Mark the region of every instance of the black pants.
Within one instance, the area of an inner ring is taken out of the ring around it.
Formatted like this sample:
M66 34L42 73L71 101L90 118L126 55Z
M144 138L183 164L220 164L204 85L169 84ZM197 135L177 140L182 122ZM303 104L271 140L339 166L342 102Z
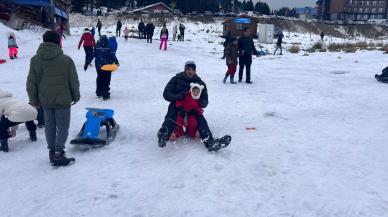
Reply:
M144 37L145 36L143 31L139 30L138 35L139 33L138 39L143 39Z
M110 88L111 76L112 72L108 71L104 71L100 69L97 69L96 89L96 94L97 96L108 97L110 96Z
M162 128L165 128L166 131L167 129L168 139L174 130L176 126L177 114L176 107L175 103L170 103L165 119L162 125ZM197 116L198 131L202 140L211 139L213 138L212 134L205 118L202 114L201 116Z
M117 29L116 30L116 37L121 37L121 28Z
M239 81L241 81L243 77L244 65L246 68L246 82L250 82L251 80L251 70L252 58L251 56L249 57L240 57L239 60Z
M153 34L147 34L147 43L152 43L152 40Z
M9 128L17 125L22 123L17 122L13 122L9 120L4 116L1 117L0 126L0 139L2 140L6 140L11 137L8 132L8 130ZM35 124L34 121L27 121L29 122L25 122L26 127L28 131L34 131L37 129Z
M98 33L100 37L101 35L101 27L98 27Z
M184 41L184 31L180 31L181 39L181 41Z
M84 47L85 55L85 66L88 66L93 61L94 57L93 51L93 47Z

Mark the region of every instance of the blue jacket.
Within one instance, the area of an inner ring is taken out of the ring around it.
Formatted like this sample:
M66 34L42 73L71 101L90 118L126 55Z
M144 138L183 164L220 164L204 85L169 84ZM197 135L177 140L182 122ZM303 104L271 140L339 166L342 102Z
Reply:
M95 49L95 65L97 70L100 70L103 65L112 64L112 63L119 64L114 51L113 51L109 45L109 42L107 37L105 36L101 36L99 41L97 43Z
M116 42L116 37L114 36L110 37L109 38L109 45L114 52L116 52L118 47L117 40Z

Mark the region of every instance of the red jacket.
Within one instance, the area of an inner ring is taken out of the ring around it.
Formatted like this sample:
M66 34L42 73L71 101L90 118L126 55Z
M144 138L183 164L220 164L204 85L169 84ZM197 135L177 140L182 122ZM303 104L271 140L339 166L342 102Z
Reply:
M83 46L86 47L95 47L96 42L95 41L94 37L93 36L90 32L85 32L82 36L79 43L78 48L79 50L83 42Z
M203 110L199 105L199 100L193 99L191 92L188 92L183 100L180 100L176 101L176 108L181 107L183 107L184 111L188 112L194 109L195 110L196 110L198 115L202 115L203 114Z

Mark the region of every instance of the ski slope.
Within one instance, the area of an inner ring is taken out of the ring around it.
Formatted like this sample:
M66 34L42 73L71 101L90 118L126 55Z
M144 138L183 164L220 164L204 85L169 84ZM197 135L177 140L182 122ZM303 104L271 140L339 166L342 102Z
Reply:
M198 40L181 43L170 43L167 51L159 50L159 40L147 45L144 40L130 39L127 43L120 37L117 55L120 62L120 69L112 75L111 100L103 101L94 95L96 73L93 67L83 72L84 50L77 50L79 35L73 35L64 41L64 52L73 58L77 66L81 87L81 101L73 107L69 139L75 137L84 122L85 107L113 108L116 113L115 117L121 128L114 143L102 148L90 150L80 149L67 143L67 155L77 158L74 165L62 168L53 168L49 163L43 129L38 129L38 142L31 143L24 125L19 127L17 138L10 140L10 153L0 153L0 216L8 217L83 216L104 217L109 216L128 217L362 217L379 217L388 216L388 151L386 130L388 126L388 85L375 82L374 74L379 73L386 63L386 57L380 52L358 52L354 54L336 53L319 53L307 55L286 53L282 56L254 57L252 68L252 85L241 83L234 85L221 83L226 67L222 54L222 45ZM197 141L183 139L162 149L157 146L156 132L161 126L168 104L162 97L163 88L171 77L182 70L187 59L196 61L198 74L207 84L210 102L204 113L215 136L230 134L233 138L231 145L218 153L208 153L203 144ZM0 88L11 90L20 100L28 100L25 85L30 59L35 53L42 38L40 31L25 30L16 33L20 51L19 58L0 65ZM10 31L1 25L0 34L1 59L6 57L6 34Z

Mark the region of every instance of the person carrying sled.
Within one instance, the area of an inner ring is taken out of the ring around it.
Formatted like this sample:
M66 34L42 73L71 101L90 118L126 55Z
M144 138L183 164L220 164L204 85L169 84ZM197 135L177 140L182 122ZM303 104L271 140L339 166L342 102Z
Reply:
M197 134L198 130L198 126L196 116L199 116L203 114L203 109L199 105L199 99L204 86L196 83L190 83L190 91L186 94L184 100L176 100L176 109L178 114L176 122L177 124L173 132L170 137L170 140L174 141L176 139L180 137L186 133L189 137L193 138L200 137Z
M143 38L145 39L146 38L145 29L145 25L143 21L141 20L139 24L138 25L138 32L139 34L138 39L143 39Z
M163 27L160 34L160 49L161 51L163 44L164 46L164 50L168 49L167 48L167 43L169 35L168 28L167 30L166 25L164 22Z
M106 35L102 35L97 43L95 50L95 65L97 73L96 86L96 94L98 98L103 98L103 100L107 100L110 99L110 88L111 76L112 72L111 71L107 71L101 70L102 66L115 63L115 64L119 65L119 63L116 57L115 53L112 49L109 44L109 41Z
M46 141L48 145L50 163L54 166L64 166L74 162L74 158L67 158L65 154L65 146L68 136L71 114L71 106L75 104L80 100L79 83L78 77L75 65L73 61L69 56L65 55L59 45L60 41L60 37L58 33L54 31L46 31L43 36L43 43L40 44L36 55L31 58L30 68L27 79L26 87L31 105L35 107L42 106L44 111Z
M37 117L37 110L29 104L22 102L18 100L13 97L12 93L0 89L0 141L1 145L0 147L0 151L7 152L9 151L8 143L8 139L16 136L16 130L18 125L22 123L26 123L26 127L29 132L30 140L35 141L37 140L36 135L36 126L33 120Z
M208 97L206 85L196 73L196 65L194 61L187 61L185 64L185 68L183 72L177 74L169 81L164 90L163 95L164 99L170 103L168 109L165 119L162 125L157 134L158 140L158 144L161 148L165 147L169 138L171 134L174 130L177 124L176 123L178 112L176 106L176 101L184 100L187 93L190 89L190 84L195 83L203 86L200 96L198 100L198 104L201 109L206 108L208 104ZM214 139L212 134L205 118L203 115L196 115L197 126L199 134L203 142L209 151L216 151L229 145L231 141L231 136L227 135L221 138Z
M94 48L96 44L95 40L89 29L85 28L84 32L79 42L78 46L78 50L79 50L82 44L85 52L85 58L84 71L86 71L88 67L89 63L90 65L91 63L94 58Z
M16 37L14 33L11 33L8 38L8 42L9 56L12 61L14 59L17 58L18 51L18 47L16 41Z
M282 33L278 35L278 37L275 51L274 51L273 55L275 55L277 50L280 49L280 55L282 55L282 47L283 39L284 35Z
M129 36L129 32L130 32L128 27L126 26L123 31L124 35L125 41L128 41Z
M223 80L223 83L226 83L227 78L230 76L230 83L232 84L236 84L236 82L234 80L234 76L237 69L238 59L238 40L235 38L233 38L231 43L228 44L225 50L226 62L228 69Z
M121 20L118 20L117 24L116 25L116 37L121 37L121 32L122 24Z
M245 27L243 31L243 35L238 39L239 57L239 82L242 82L244 67L246 68L246 83L248 84L252 84L251 79L251 73L252 55L258 55L258 53L254 45L253 38L252 40L251 34L251 30L249 27Z

